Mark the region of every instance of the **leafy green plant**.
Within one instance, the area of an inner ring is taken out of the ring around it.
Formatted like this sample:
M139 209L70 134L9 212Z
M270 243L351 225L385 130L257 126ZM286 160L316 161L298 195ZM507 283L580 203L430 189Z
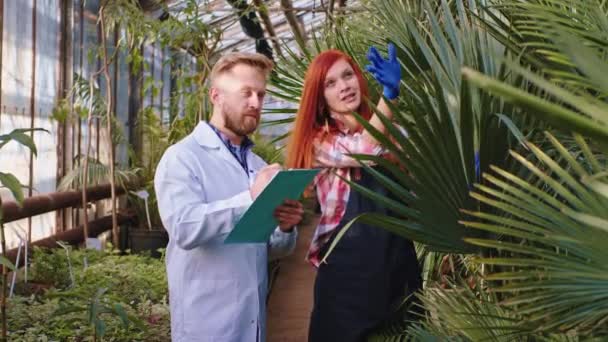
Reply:
M607 164L593 156L593 162L585 163L581 153L566 148L552 134L546 133L547 138L559 153L551 158L531 142L526 143L538 163L513 151L512 156L528 170L534 177L516 175L494 166L492 172L484 175L488 185L477 185L473 197L498 209L494 215L484 211L467 212L471 219L463 222L464 226L493 233L498 239L468 238L468 242L493 251L494 257L477 257L473 260L487 270L483 273L476 273L477 283L458 281L446 289L431 285L419 296L427 312L423 320L415 325L381 332L374 338L392 341L416 340L423 341L447 340L454 341L515 341L600 341L605 334L606 304L605 250L602 243L608 224L606 217L608 172L592 168L594 163L605 171ZM581 150L592 151L584 140L579 139Z
M6 256L7 251L2 208L2 200L0 197L0 244L2 248L2 254L0 257L0 265L2 265L2 290L0 302L2 325L2 339L6 342L7 334L6 294L8 283L8 270L15 270L15 266ZM34 129L16 129L7 134L0 135L0 149L10 142L14 141L28 148L34 156L38 153L32 136L25 134L28 132L43 131L49 133L46 130L38 128ZM0 172L0 185L9 189L18 205L21 206L24 199L22 188L23 188L17 177L10 173Z
M70 258L74 275L74 285L72 287L64 250L58 249L48 250L37 248L32 259L32 274L35 282L44 281L54 286L45 292L28 293L29 287L22 286L18 296L13 297L9 303L12 313L8 320L11 325L10 340L23 341L37 340L45 337L51 340L68 340L93 337L97 325L99 335L99 327L105 326L105 340L118 341L165 341L169 339L169 309L167 303L167 283L163 261L140 255L121 255L116 251L109 252L86 249L70 249ZM129 321L128 328L123 320L123 314L114 304L119 304ZM94 303L97 303L97 319L91 316ZM53 279L53 269L57 275Z
M475 341L491 341L495 342L508 341L546 341L558 342L599 341L601 340L581 338L574 333L564 334L547 334L535 331L533 323L525 322L516 310L503 306L491 290L483 287L478 281L472 289L469 283L462 281L457 281L450 284L448 288L427 288L420 296L422 305L427 309L423 319L400 330L384 331L372 337L369 341L446 341L456 342Z
M30 267L31 277L31 281L48 285L58 288L67 288L71 283L71 279L68 264L68 257L62 249L58 248L50 252L46 249L35 246L32 249L32 264ZM73 254L71 259L74 259Z
M370 3L373 19L367 27L367 37L376 37L366 43L350 43L348 32L339 31L333 39L335 46L347 52L361 63L365 62L359 47L378 43L385 47L388 40L395 43L404 71L399 102L393 106L394 123L386 123L389 131L385 135L373 132L375 137L396 157L397 164L369 156L355 156L362 160L370 160L385 168L396 181L392 181L376 172L378 179L390 189L398 201L383 198L352 184L354 188L365 192L372 199L386 204L397 214L391 218L371 214L359 218L424 244L427 249L440 252L469 253L476 249L462 240L467 230L457 222L462 218L460 208L474 208L479 204L468 196L468 191L476 180L475 154L479 154L480 170L486 170L489 164L505 165L507 149L517 143L496 113L520 123L527 118L515 119L518 109L500 99L491 97L468 84L461 76L461 67L469 66L511 84L521 85L521 80L506 72L499 56L504 53L504 47L479 26L478 17L482 15L472 2L457 1L453 3L424 1L415 6L410 1L381 0ZM276 79L278 92L286 99L297 99L307 61L301 58L278 69ZM387 34L381 39L377 38L376 31ZM371 129L367 123L361 122L366 129ZM377 87L376 82L370 82L371 87Z
M132 322L142 326L135 316L127 314L122 304L106 296L107 288L100 288L92 295L75 290L50 295L60 298L59 307L52 315L53 319L59 318L72 313L86 313L85 323L93 329L93 341L103 338L106 333L107 325L105 320L106 316L114 316L119 317L123 327L127 329ZM80 303L84 300L88 301L88 305L84 306ZM73 324L80 324L77 319Z
M570 332L586 338L605 337L608 333L605 327L608 299L605 292L605 250L599 244L608 226L606 192L608 106L606 100L607 84L598 77L606 68L605 46L608 41L603 33L608 11L602 1L579 2L571 6L564 1L541 2L535 1L523 3L506 0L494 3L493 8L501 14L492 21L504 30L492 32L498 39L511 38L515 41L524 39L530 52L519 61L507 61L508 68L543 91L535 95L527 89L515 89L489 77L464 68L463 73L475 85L522 108L555 126L550 132L546 132L544 141L525 141L527 153L511 152L511 157L519 163L519 172L510 172L498 167L492 167L492 172L483 176L488 186L478 186L472 196L498 210L494 216L484 211L468 213L474 218L462 222L471 228L499 233L501 240L469 239L471 243L501 252L494 257L481 258L477 261L489 270L488 278L502 298L502 304L521 313L524 319L537 325L537 332Z
M138 154L131 150L131 159L133 162L133 167L138 170L138 175L136 184L137 190L130 193L129 198L129 204L134 208L139 220L140 226L146 226L149 216L151 229L163 229L162 223L158 209L156 196L154 186L154 177L157 166L162 156L168 147L182 139L193 131L199 121L196 120L197 115L192 112L188 113L182 118L176 117L170 124L168 129L163 127L157 115L152 108L147 108L140 112L140 123L142 131L143 142L146 149ZM143 200L143 196L147 196L147 201Z
M504 312L515 313L506 315L512 323L509 329L511 335L536 340L574 340L606 337L607 298L605 291L605 250L599 245L608 223L606 216L608 205L602 192L606 182L606 120L608 111L605 102L606 84L597 78L605 66L605 37L597 29L605 26L605 5L599 2L578 3L574 8L562 1L542 2L494 1L493 6L483 10L487 17L479 16L479 23L515 54L522 53L516 61L506 56L505 71L524 81L520 84L511 84L472 67L463 67L463 74L469 82L507 102L517 106L528 118L536 116L544 121L527 127L520 122L516 125L541 131L550 124L557 128L545 134L545 140L529 135L519 137L523 150L509 152L517 164L506 168L492 165L470 196L481 203L476 211L462 207L462 212L473 217L460 220L465 227L487 233L486 238L473 237L468 232L466 241L481 248L485 255L475 258L489 287L497 296L490 302ZM488 325L483 322L500 316L488 312L478 318L438 315L431 324L434 329L453 318L458 323L447 329L444 324L441 334L467 340L480 339L457 333L467 326L487 336L503 335L499 324ZM453 310L466 311L476 299L445 293L442 298L424 293L425 304L429 307L451 303ZM429 329L422 329L417 336L429 336ZM520 50L522 46L530 49L530 53ZM509 44L519 40L523 45ZM575 132L570 138L565 132ZM451 312L444 306L441 312Z
M78 156L75 160L76 167L63 177L60 188L78 187L84 190L87 184L103 182L116 183L135 191L129 193L129 206L135 209L141 224L145 224L149 215L152 229L163 229L157 211L153 183L154 171L165 149L190 133L200 120L207 119L210 113L206 82L210 69L208 62L217 48L221 34L221 28L208 25L201 19L197 0L185 0L183 5L170 11L171 15L161 21L143 13L138 2L133 0L108 0L100 2L100 24L106 33L121 30L125 33L116 41L113 54L108 56L106 44L93 51L93 57L103 59L102 68L85 80L78 75L74 75L74 86L67 98L61 101L54 110L54 117L62 120L78 118L99 118L111 132L113 147L126 142L114 119L108 122L111 97L109 88L103 94L94 81L102 74L107 77L107 64L117 58L119 51L124 54L134 77L141 77L143 93L158 94L163 83L152 76L142 77L143 71L151 69L149 63L144 59L142 46L149 44L159 44L162 49L169 48L172 52L169 59L162 62L174 65L172 79L175 83L169 98L170 121L169 130L160 120L156 109L152 107L141 108L136 121L136 144L128 149L131 167L125 168L112 161L108 163L92 158L86 154ZM179 66L186 52L197 61L191 73ZM133 194L143 190L148 193L148 215L144 201ZM183 104L183 113L178 113L180 104ZM107 88L111 83L107 78L104 84Z
M603 241L608 237L608 195L600 190L608 185L608 164L600 162L591 154L585 154L596 167L587 167L550 134L546 136L560 153L558 158L551 158L532 143L526 143L533 155L541 164L536 165L518 153L512 153L513 157L534 175L532 179L525 179L496 167L492 167L492 173L484 175L489 186L477 186L472 196L483 202L500 209L501 213L495 216L484 212L468 212L475 219L462 222L469 227L499 234L504 238L499 240L477 239L467 239L473 244L502 251L499 257L481 258L476 261L489 266L500 266L485 279L498 282L494 290L503 294L503 305L514 309L539 331L565 331L576 329L580 334L607 333L605 322L608 315L608 295L605 290L608 281L605 261L608 257ZM583 139L579 139L582 150L592 151Z
M269 164L276 163L282 164L284 160L283 151L282 147L278 147L270 141L259 134L259 132L255 132L251 138L255 145L252 150L256 154L262 158L265 162Z
M205 81L209 71L208 61L218 45L221 31L204 23L199 15L197 1L187 0L181 9L170 11L171 15L163 20L159 20L142 12L141 4L133 0L105 0L100 2L98 11L101 33L101 44L98 48L90 50L89 58L102 60L100 69L89 74L86 79L74 74L74 86L66 98L60 101L53 111L53 117L63 122L76 118L85 119L90 132L93 120L100 120L111 138L108 140L110 156L108 163L90 157L90 139L85 148L85 152L74 160L76 167L65 175L60 189L81 188L83 193L83 202L87 202L86 197L87 185L96 182L110 182L112 191L113 244L118 245L118 230L116 219L115 182L124 187L128 184L135 185L138 177L149 188L149 175L142 176L138 173L149 171L138 167L122 168L115 162L114 154L116 145L125 143L124 137L112 113L113 103L109 66L120 56L119 52L124 54L134 77L140 77L143 71L151 68L141 53L143 45L159 43L162 49L169 48L173 51L186 51L197 59L196 71L192 74L186 73L178 67L174 75L176 87L170 95L171 118L177 118L178 103L184 102L187 116L199 118L196 123L208 115ZM148 91L155 95L159 92L158 81L151 76L143 80L144 94ZM143 146L137 143L131 156L147 154L149 150L163 152L153 144L147 143ZM110 54L106 38L115 32L125 32L111 45L114 53ZM139 118L136 123L137 129L136 136L145 135L141 122L143 118ZM172 52L170 60L163 62L174 64L181 58L181 54ZM104 77L105 92L96 85L100 77ZM84 234L88 236L88 221L85 210ZM175 120L176 127L185 121ZM145 114L153 108L143 108ZM155 207L153 195L150 206ZM133 159L130 164L137 164L138 160ZM131 202L139 204L135 197Z
M398 158L400 169L370 156L354 156L361 160L372 160L392 171L395 181L377 173L377 179L393 189L398 200L385 199L353 184L354 188L395 209L396 217L363 216L359 219L423 243L421 254L430 274L438 274L444 264L441 252L469 253L458 258L466 272L458 269L450 271L453 276L473 276L476 286L458 281L444 290L434 281L427 281L421 299L429 312L422 323L396 333L378 334L390 340L542 340L571 341L606 338L605 248L600 247L608 223L606 196L607 115L606 98L608 85L602 77L606 71L606 34L608 10L605 2L535 1L498 0L484 1L410 1L380 0L369 3L368 24L354 31L368 30L368 34L350 40L349 32L338 31L322 41L343 49L362 62L361 45L395 43L405 73L399 102L393 106L394 123L386 122L390 140L374 131L363 121L359 121ZM307 59L303 58L282 64L276 75L277 91L286 99L298 99ZM475 171L474 157L479 151L480 169L481 178Z
M73 270L76 287L86 287L91 291L97 288L108 288L113 293L122 298L127 298L131 301L153 300L158 303L166 294L166 276L162 261L142 255L135 255L131 254L121 255L115 251L110 252L85 249L71 249L70 254L70 259ZM33 281L38 282L44 282L60 289L67 289L71 283L66 253L61 249L50 249L34 248L31 270Z

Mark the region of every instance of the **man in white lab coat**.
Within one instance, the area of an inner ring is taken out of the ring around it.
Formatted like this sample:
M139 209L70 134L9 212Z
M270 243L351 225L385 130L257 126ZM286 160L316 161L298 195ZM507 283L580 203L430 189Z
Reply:
M274 211L279 225L267 244L222 244L225 238L238 220L280 167L276 165L266 166L265 162L251 151L251 141L247 138L259 124L267 77L272 67L272 62L260 54L233 53L222 57L215 65L210 76L210 97L214 107L210 123L200 122L192 133L166 151L156 169L155 186L161 218L170 238L166 253L171 319L171 335L174 342L210 341L265 342L265 327L268 259L286 255L294 250L297 232L295 227L302 219L303 209L298 201L287 201Z

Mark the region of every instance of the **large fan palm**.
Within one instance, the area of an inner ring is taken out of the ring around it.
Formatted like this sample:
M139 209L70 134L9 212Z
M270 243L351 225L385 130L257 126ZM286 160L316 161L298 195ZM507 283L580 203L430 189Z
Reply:
M608 165L606 161L606 148L608 108L603 95L608 89L598 77L606 67L605 51L590 44L587 40L601 41L601 36L594 36L593 17L598 25L606 20L603 4L598 2L595 7L588 2L574 11L572 22L556 18L567 18L572 10L570 1L542 2L495 1L502 10L512 9L523 17L522 7L535 10L528 20L515 23L510 28L528 25L545 28L536 32L535 37L543 42L544 51L533 50L532 56L539 64L529 63L530 58L522 58L523 64L508 62L508 69L520 75L541 90L542 98L470 69L463 70L470 81L490 92L520 106L530 115L536 115L560 128L556 133L562 135L564 131L575 131L573 139L557 139L548 131L542 148L531 142L525 142L527 149L520 153L511 151L511 155L520 165L516 173L492 165L492 172L484 175L484 185L477 185L472 197L484 204L479 211L464 211L473 217L463 222L464 226L492 233L495 239L470 238L466 241L493 252L494 256L477 259L489 271L485 278L493 291L498 293L489 307L499 306L502 313L494 318L511 323L508 330L513 334L567 340L606 336L608 316L608 255L605 245L608 232ZM490 341L504 331L504 325L488 326L486 317L471 315L471 301L481 298L456 299L437 289L438 294L426 293L423 301L438 314L424 322L425 328L410 331L423 340L437 330L447 335L462 337L466 340L475 340L470 334L457 332L484 330ZM585 19L586 30L580 30L581 17ZM545 334L567 332L569 336ZM499 38L505 32L493 32ZM503 18L514 18L505 12ZM453 323L446 331L446 322ZM487 20L486 27L495 24Z
M535 36L526 40L532 48L531 55L545 67L540 69L534 63L521 65L510 62L508 68L542 89L543 97L536 96L470 70L464 71L471 82L523 108L532 115L537 115L560 129L557 134L574 130L574 138L562 143L550 133L546 133L547 144L542 148L527 141L529 156L513 152L512 156L520 163L522 172L515 174L493 166L492 173L484 176L488 186L478 186L473 197L499 210L496 215L478 211L469 213L477 219L464 222L467 226L502 235L501 240L469 239L471 243L502 252L500 257L477 260L495 270L486 279L494 281L503 298L502 304L513 308L539 331L573 331L583 336L606 336L608 316L608 255L605 244L608 233L608 164L606 160L608 153L608 105L604 96L608 91L608 85L600 75L607 71L608 60L605 49L608 45L608 36L598 28L606 27L608 20L605 4L600 1L575 2L555 0L547 2L496 1L505 18L511 18L514 31L531 34L530 28L537 28ZM525 10L535 10L524 22ZM538 43L544 48L534 49ZM504 33L494 32L497 37Z
M405 73L400 100L394 107L395 123L386 122L389 133L387 138L365 125L397 158L399 166L368 156L355 156L361 160L372 159L388 169L391 177L376 173L377 178L392 189L396 200L382 197L353 185L358 190L391 207L397 215L390 217L367 214L361 219L425 244L431 249L450 252L483 251L477 261L484 269L478 276L487 276L474 291L428 289L422 300L431 313L419 328L409 331L419 338L432 338L439 332L459 340L503 340L524 334L541 338L571 340L567 337L550 334L570 331L570 335L603 336L608 318L608 255L605 243L608 232L607 170L608 108L604 95L608 93L606 49L608 45L606 6L604 1L539 0L535 1L496 0L421 2L379 0L370 4L369 26L354 31L371 30L356 42L348 42L349 33L339 32L327 42L350 52L361 63L366 44L390 41L396 43ZM308 58L281 65L276 76L277 92L287 99L297 100ZM480 153L481 171L489 171L482 179L476 176L474 158L476 150ZM485 291L499 291L495 296L484 295ZM511 143L514 135L522 145Z
M397 126L389 124L389 136L377 135L378 139L397 156L399 166L373 157L358 156L362 159L372 159L389 170L390 178L377 174L380 180L389 186L399 202L367 193L375 199L383 202L393 208L398 217L380 217L372 214L362 217L399 234L425 244L432 250L451 252L470 252L473 248L462 240L466 229L457 222L462 218L461 208L475 208L477 203L468 196L468 191L476 180L474 154L479 151L482 169L491 164L504 165L506 152L510 145L508 129L501 123L499 114L513 118L514 108L469 86L461 77L461 67L468 66L509 83L516 82L507 75L496 57L502 55L503 47L476 24L477 18L466 9L478 13L473 5L457 1L453 7L443 0L438 7L431 7L431 1L413 2L393 0L381 0L370 3L372 16L371 25L355 28L354 32L366 31L369 42L349 42L350 26L348 32L339 32L330 40L314 46L318 49L331 44L346 51L362 64L365 50L360 47L391 41L397 46L400 59L405 70L400 100L393 110ZM274 78L276 95L288 100L298 99L304 72L308 63L308 58L295 58L287 63L281 63ZM374 32L382 32L384 37L379 38Z
M486 279L501 281L494 290L504 292L503 305L512 307L539 330L567 330L576 328L580 331L593 331L606 325L608 318L608 250L605 245L608 240L608 195L605 191L607 186L608 165L596 158L589 146L582 138L578 137L581 154L571 152L551 135L546 135L559 153L557 158L551 158L531 142L527 144L533 155L541 164L537 165L518 153L512 153L513 157L532 174L534 179L524 179L497 167L492 167L492 173L483 175L490 185L477 187L472 197L501 210L498 215L481 212L468 212L478 220L463 222L467 226L502 235L501 240L479 239L467 239L472 243L504 252L502 256L494 258L482 258L477 261L489 265L499 265L501 271L492 274ZM537 179L536 186L530 184Z

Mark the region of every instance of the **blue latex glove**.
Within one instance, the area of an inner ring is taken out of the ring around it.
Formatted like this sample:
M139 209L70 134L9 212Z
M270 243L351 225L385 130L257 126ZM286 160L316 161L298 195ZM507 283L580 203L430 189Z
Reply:
M380 54L374 46L370 47L367 57L371 64L366 66L366 70L371 73L376 80L383 86L383 95L390 100L396 99L399 94L399 90L401 77L401 68L396 56L396 51L395 46L391 43L388 44L388 59L386 60L382 58Z

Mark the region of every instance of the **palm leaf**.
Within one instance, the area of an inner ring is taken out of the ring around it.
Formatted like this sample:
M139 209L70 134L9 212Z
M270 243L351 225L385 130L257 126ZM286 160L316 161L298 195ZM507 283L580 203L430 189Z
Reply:
M377 341L516 341L536 341L543 335L532 335L533 326L522 321L517 312L499 304L496 295L483 287L479 281L468 283L460 279L456 282L451 282L446 288L434 287L427 288L419 297L425 310L423 317L417 321L412 322L401 330L383 331L377 334L370 340Z
M522 55L522 66L514 62L508 62L509 68L534 84L548 96L539 97L527 95L508 85L494 82L490 79L466 69L464 74L475 84L524 108L566 131L575 130L597 139L605 145L608 122L608 112L605 100L608 93L608 84L600 75L607 72L605 48L608 44L608 37L605 33L608 9L605 2L598 0L575 2L564 0L554 0L550 1L536 0L523 2L511 0L494 0L483 10L488 16L479 20L498 39L502 41L509 40L516 43L512 50L516 56Z
M518 311L500 303L497 296L479 282L468 283L460 280L444 288L434 287L426 289L419 297L426 312L425 316L418 322L413 322L401 330L383 331L372 336L371 341L557 341L572 342L589 340L570 334L546 334L535 332L533 323L524 320Z
M76 167L66 173L62 178L57 188L60 191L65 191L69 189L80 189L85 184L89 186L93 184L100 184L109 182L110 176L110 167L95 158L89 158L89 161L87 171L87 180L85 183L84 181L85 168L82 160L78 163ZM137 167L127 169L121 169L117 168L115 171L117 184L126 189L128 184L135 181L141 169Z
M506 73L499 59L493 58L504 49L475 23L479 19L469 14L476 11L474 4L457 1L452 5L442 0L439 7L432 7L430 2L424 0L420 5L421 11L412 11L404 1L382 0L374 3L375 17L398 48L405 74L400 101L392 108L395 123L383 119L389 134L383 135L361 119L360 123L398 159L400 167L409 171L398 180L401 185L411 191L415 198L405 202L420 215L412 216L402 211L403 219L413 220L428 234L424 235L403 225L399 234L427 244L427 248L455 252L471 252L471 247L462 240L466 229L457 223L461 217L460 208L475 208L476 204L467 194L475 180L474 154L479 150L482 170L490 164L507 165L504 156L511 142L508 127L499 124L498 113L519 123L524 121L514 118L515 108L470 87L460 76L460 67L467 65L520 87L524 80ZM364 157L354 156L362 161Z
M573 129L580 132L603 141L608 141L608 127L603 117L608 114L608 105L598 104L594 106L593 111L601 115L602 121L584 116L577 112L530 94L517 88L495 80L480 73L464 67L463 73L467 79L477 86L516 104L524 106L530 110L542 115L545 120L565 129ZM545 81L536 76L532 73L515 66L516 65L510 65L515 69L524 75L532 79L545 86L548 92L553 91L555 96L565 95L568 93L560 91ZM575 104L581 104L585 103L585 99L574 95L569 94L568 98Z
M497 266L502 270L487 276L488 280L499 281L496 291L505 293L504 305L511 307L523 315L541 331L565 331L575 328L582 333L606 331L602 326L608 316L608 262L608 254L604 242L608 237L608 199L599 189L606 185L606 164L601 165L604 172L593 178L591 167L580 164L566 148L549 134L551 142L562 155L561 163L549 156L533 144L527 143L533 155L540 163L538 167L517 153L513 153L514 157L540 181L535 186L517 176L495 167L493 175L483 175L489 184L486 188L478 186L475 195L489 205L495 206L508 219L477 212L468 212L475 219L463 222L467 227L502 234L504 240L466 239L471 243L502 252L500 257L477 259L479 263ZM587 175L581 178L580 173Z
M469 66L519 87L526 84L526 80L507 73L495 56L505 49L487 33L481 30L473 13L481 17L473 2L465 3L461 0L450 3L443 1L436 5L429 1L417 2L390 0L382 0L371 3L371 14L365 14L371 25L361 25L352 31L358 34L357 39L349 39L351 32L339 29L331 39L317 41L311 49L323 49L330 46L341 48L361 64L365 63L365 49L371 44L386 45L386 40L395 42L406 75L402 83L402 94L398 103L393 106L394 124L384 120L390 134L385 135L373 131L366 123L362 123L399 161L399 168L408 170L408 174L395 178L403 186L399 189L409 189L414 195L408 200L403 199L410 211L401 210L403 220L413 220L427 231L433 230L433 234L424 235L402 223L399 234L426 243L428 248L445 251L448 245L453 252L471 252L471 247L462 240L466 229L457 223L463 214L458 209L477 206L467 193L476 180L474 155L479 150L482 171L492 164L506 166L506 152L512 142L507 126L499 124L498 113L511 120L517 125L525 123L526 117L514 117L515 107L469 86L461 77L460 71L463 66ZM273 95L289 101L298 101L309 57L300 57L291 52L287 60L281 60L272 77ZM372 82L372 94L380 94L380 89ZM280 119L281 124L290 120ZM357 156L363 162L365 157Z
M38 128L32 129L15 129L9 133L4 135L0 135L0 149L10 141L15 141L20 144L28 148L34 154L32 155L37 155L37 151L36 146L32 137L25 133L30 132L41 131L48 133L50 132L46 129Z
M9 189L15 199L16 203L20 206L22 205L24 198L22 187L26 187L20 183L17 177L12 174L0 172L0 185Z
M583 45L595 47L605 47L608 41L605 34L607 9L605 3L600 0L581 1L575 2L564 0L554 0L550 1L534 0L525 2L513 0L491 0L488 6L484 7L484 12L489 20L481 20L482 24L490 31L495 38L503 42L510 42L509 47L516 55L522 55L524 60L538 70L542 70L556 83L582 89L593 86L593 82L589 79L579 77L580 71L573 67L572 60L561 44L562 33L568 36L572 36Z

